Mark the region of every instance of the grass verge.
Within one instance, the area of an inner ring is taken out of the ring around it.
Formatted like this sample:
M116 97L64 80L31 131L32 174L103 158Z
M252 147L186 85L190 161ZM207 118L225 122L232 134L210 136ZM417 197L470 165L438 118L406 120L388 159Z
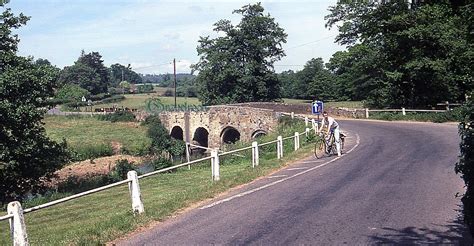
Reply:
M84 197L49 208L33 212L25 215L29 240L32 245L93 245L102 244L121 236L153 221L162 221L176 212L193 204L213 197L233 187L247 183L261 176L269 174L293 161L308 155L313 149L312 144L305 143L304 134L301 138L302 149L294 151L293 140L284 140L284 159L276 160L276 144L268 145L260 148L260 165L255 168L251 168L250 151L236 155L223 156L221 160L221 180L217 182L212 182L209 161L192 166L190 171L186 167L179 169L175 172L162 174L140 179L140 184L145 210L143 215L134 217L131 212L131 203L128 193L128 189L125 185ZM302 123L285 123L287 127L281 127L278 132L265 137L258 141L275 140L277 135L290 136L296 131L302 132L305 127ZM1 221L0 226L0 245L11 245L7 221Z

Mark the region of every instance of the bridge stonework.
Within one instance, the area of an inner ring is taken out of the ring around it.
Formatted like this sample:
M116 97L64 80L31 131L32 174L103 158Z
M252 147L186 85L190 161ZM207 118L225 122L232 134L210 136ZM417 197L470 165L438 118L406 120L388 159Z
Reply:
M168 129L172 137L203 146L211 148L218 148L224 143L230 143L238 140L245 141L250 141L257 136L264 135L275 130L278 124L279 114L273 110L238 106L210 106L206 111L166 112L159 113L163 125Z

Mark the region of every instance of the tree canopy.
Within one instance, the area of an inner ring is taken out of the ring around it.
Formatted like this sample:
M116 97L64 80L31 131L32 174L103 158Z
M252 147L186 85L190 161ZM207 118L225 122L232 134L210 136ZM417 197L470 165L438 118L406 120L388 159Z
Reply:
M339 34L335 40L342 44L349 45L349 50L345 53L339 53L332 63L332 69L338 72L345 79L357 78L351 82L355 92L354 97L365 96L370 105L381 107L420 107L432 106L441 101L463 101L467 92L472 89L472 43L468 42L469 28L473 24L466 20L472 19L472 6L464 6L458 1L452 3L445 1L415 1L412 5L402 0L382 2L341 2L330 8L331 13L326 18L328 27L338 26Z
M216 38L200 37L197 49L200 59L198 63L193 65L193 69L199 71L196 81L198 86L200 100L204 105L254 101L271 101L281 98L280 85L273 68L273 63L279 60L285 55L281 45L286 42L287 35L269 14L265 15L263 6L259 3L246 5L232 12L242 16L240 23L234 27L230 20L221 20L214 24L214 29L220 36Z
M11 34L12 29L16 29L26 24L28 17L23 15L15 16L8 7L1 15L0 27L1 31L0 36L0 66L0 123L0 174L0 202L4 203L16 199L21 199L24 194L28 192L34 193L47 180L52 177L53 173L65 163L68 155L64 144L57 144L46 137L44 128L41 121L45 112L41 109L47 97L52 96L58 74L57 70L41 63L37 64L30 58L20 57L16 55L19 40L17 36Z

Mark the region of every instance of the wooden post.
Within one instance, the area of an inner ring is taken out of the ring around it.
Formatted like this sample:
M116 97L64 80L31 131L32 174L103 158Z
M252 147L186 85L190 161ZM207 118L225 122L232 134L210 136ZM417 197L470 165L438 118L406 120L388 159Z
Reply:
M282 136L278 136L277 139L278 140L277 143L277 159L281 159L283 156L283 143Z
M299 133L297 132L295 132L294 137L295 135L294 140L294 148L296 152L300 147Z
M220 179L220 175L219 160L218 151L214 149L212 150L211 151L211 157L212 157L211 161L211 165L212 177L213 181L219 181Z
M369 118L369 110L367 107L365 110L366 114L366 118Z
M131 196L132 202L132 209L134 213L136 213L140 214L144 212L144 207L141 199L141 195L140 188L136 171L129 171L127 174L127 178L131 181L128 183L129 187L129 191Z
M253 143L252 141L252 167L258 166L259 164L259 153L258 144L255 140Z
M17 201L13 201L15 202L10 202L7 206L7 211L9 215L14 215L12 216L14 217L9 220L10 224L10 229L13 242L13 246L25 246L29 245L24 219L23 210L21 204Z

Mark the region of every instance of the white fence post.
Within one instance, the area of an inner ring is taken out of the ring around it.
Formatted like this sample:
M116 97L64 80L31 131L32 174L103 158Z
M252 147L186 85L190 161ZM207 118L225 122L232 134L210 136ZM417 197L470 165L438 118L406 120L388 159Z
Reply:
M316 123L315 119L311 119L312 126L313 130L317 131L316 130Z
M283 156L283 143L282 136L278 136L277 139L278 140L277 143L277 159L281 159Z
M294 143L295 151L299 149L300 147L299 133L297 132L295 132Z
M294 112L291 112L291 118L294 119Z
M258 144L255 140L253 143L252 141L252 167L258 166L259 164L259 153Z
M132 209L134 213L136 213L140 214L144 212L144 207L141 199L141 195L140 188L136 171L129 171L127 174L127 178L131 181L128 183L132 201Z
M406 114L405 108L402 108L402 115L405 116Z
M10 202L7 207L7 213L14 216L9 220L10 224L10 229L13 242L13 246L24 246L29 245L24 219L23 210L21 204L17 201L13 201L15 202Z
M186 142L186 158L187 162L190 162L190 147L189 143ZM188 165L188 169L190 170L191 169L190 165Z
M308 126L309 121L307 117L304 118L305 122L305 126Z
M306 137L310 136L309 135L309 132L310 130L311 129L307 128L306 127L305 132Z
M366 118L369 118L369 110L367 107L365 110Z
M214 149L212 150L211 151L211 157L212 157L211 161L211 165L212 177L213 181L219 181L220 179L219 160L218 151Z

